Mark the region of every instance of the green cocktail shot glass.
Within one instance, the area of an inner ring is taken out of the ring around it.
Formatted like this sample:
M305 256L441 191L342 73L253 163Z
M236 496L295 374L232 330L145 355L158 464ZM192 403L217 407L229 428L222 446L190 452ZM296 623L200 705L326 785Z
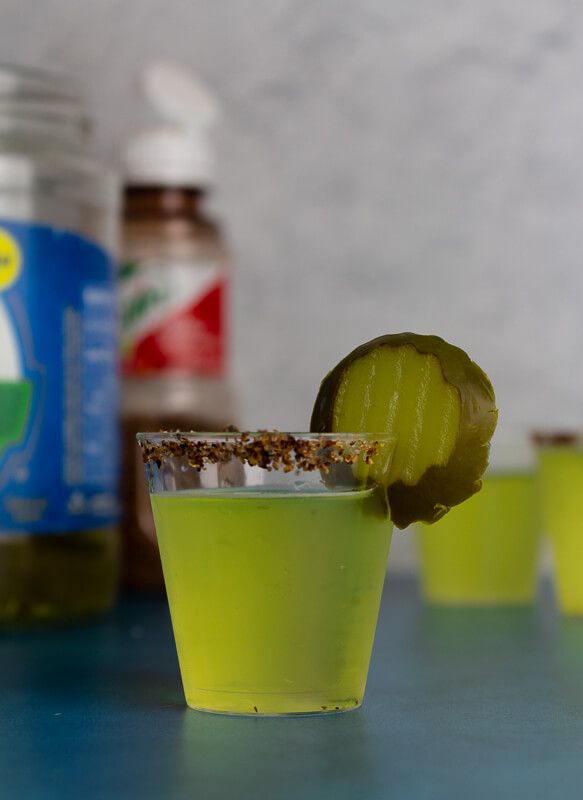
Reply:
M554 582L559 608L564 615L583 616L583 523L581 519L581 499L583 492L583 441L579 435L552 435L538 434L536 438L538 446L538 476L542 518L544 530L549 539L554 568Z
M493 473L485 476L481 491L461 505L452 509L446 516L432 527L420 526L417 530L423 595L428 602L440 605L469 606L530 605L535 599L539 542L537 530L537 518L534 512L535 493L534 476L526 474L499 474Z
M535 599L540 538L533 459L534 455L525 436L512 436L511 441L494 442L490 468L484 477L481 490L462 504L453 508L433 526L417 526L417 536L422 594L428 603L445 606L521 606L533 604Z
M284 715L344 711L358 707L363 699L392 531L383 492L370 476L369 461L377 456L389 461L393 441L384 434L139 434L142 447L186 701L193 709L234 714Z

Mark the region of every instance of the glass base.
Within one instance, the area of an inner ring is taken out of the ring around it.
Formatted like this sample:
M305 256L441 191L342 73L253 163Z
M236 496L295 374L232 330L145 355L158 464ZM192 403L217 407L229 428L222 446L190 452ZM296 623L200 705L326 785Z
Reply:
M362 699L354 698L335 698L319 693L269 693L225 692L210 690L198 690L186 698L187 705L194 710L209 713L243 716L289 716L340 713L357 709L362 703Z
M475 595L441 594L424 591L423 595L425 602L430 605L455 608L465 607L484 608L514 607L521 608L530 607L534 605L535 601L535 595L530 593L528 594L502 594L491 595L481 594Z
M576 597L558 597L558 607L561 614L565 616L583 618L583 597L574 596Z

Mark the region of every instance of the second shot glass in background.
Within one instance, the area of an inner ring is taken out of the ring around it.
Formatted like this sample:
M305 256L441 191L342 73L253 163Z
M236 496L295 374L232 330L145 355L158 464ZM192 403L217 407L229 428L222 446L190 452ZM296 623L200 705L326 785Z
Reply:
M559 608L563 614L583 616L583 525L581 512L583 492L583 436L569 432L554 433L538 432L533 437L537 447L539 492L543 530L550 542L553 564L555 591Z
M433 526L416 526L422 594L427 602L440 605L463 606L529 605L535 601L539 545L540 538L536 502L535 461L533 449L526 434L518 431L500 429L492 444L489 468L484 478L482 490L462 505L454 508Z

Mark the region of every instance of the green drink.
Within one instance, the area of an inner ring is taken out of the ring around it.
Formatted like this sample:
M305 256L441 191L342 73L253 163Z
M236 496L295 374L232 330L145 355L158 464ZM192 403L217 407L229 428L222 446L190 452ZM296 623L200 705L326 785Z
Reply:
M190 491L153 494L152 502L187 703L194 708L243 713L298 713L355 708L362 702L391 535L378 492L374 489L333 492L322 487L309 492L240 490Z
M196 710L244 714L296 714L337 712L356 708L362 703L393 524L401 528L419 520L433 522L479 489L497 416L493 390L487 376L463 351L437 337L407 333L380 337L348 354L322 381L311 418L311 433L138 433L153 510L186 700Z
M451 510L442 520L430 527L422 526L418 527L418 537L423 595L429 602L448 605L522 605L532 603L534 599L539 538L536 512L534 478L532 474L519 472L499 473L492 472L485 477L481 491L461 505Z
M362 703L392 532L384 492L369 475L370 452L384 448L383 458L390 462L393 441L379 433L374 443L356 435L279 434L163 434L138 436L144 449L151 498L186 701L192 708L227 713L260 714L322 713L354 709Z
M581 520L581 498L583 491L583 448L580 441L574 437L549 437L550 441L545 442L544 437L539 436L539 477L543 524L550 541L554 564L556 589L561 612L570 615L583 615L583 524Z

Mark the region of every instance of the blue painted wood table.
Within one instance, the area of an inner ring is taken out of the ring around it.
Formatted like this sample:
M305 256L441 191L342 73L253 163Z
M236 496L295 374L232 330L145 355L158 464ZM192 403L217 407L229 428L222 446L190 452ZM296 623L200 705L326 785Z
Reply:
M269 800L377 800L443 800L494 798L580 798L583 794L583 621L559 619L548 598L535 610L440 610L424 608L419 602L413 581L390 581L385 592L364 708L335 716L291 718L239 718L201 714L184 708L167 609L163 602L125 600L111 617L89 627L46 633L13 634L0 636L0 797L4 800L113 800L129 798Z

